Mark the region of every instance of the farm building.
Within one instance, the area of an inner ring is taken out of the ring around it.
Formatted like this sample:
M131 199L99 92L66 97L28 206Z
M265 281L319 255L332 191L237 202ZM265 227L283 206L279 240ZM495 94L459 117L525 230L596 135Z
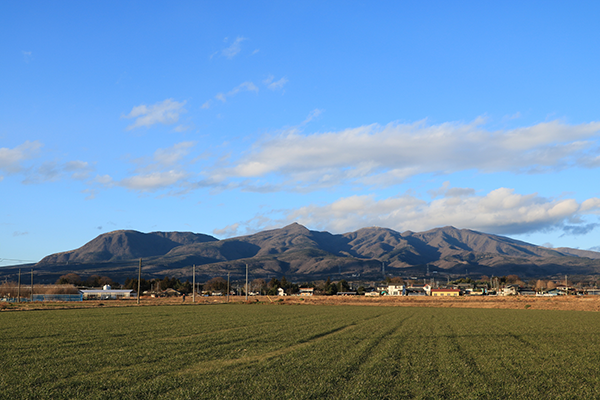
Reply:
M431 292L431 296L459 296L461 291L459 290L461 289L431 289L430 294Z

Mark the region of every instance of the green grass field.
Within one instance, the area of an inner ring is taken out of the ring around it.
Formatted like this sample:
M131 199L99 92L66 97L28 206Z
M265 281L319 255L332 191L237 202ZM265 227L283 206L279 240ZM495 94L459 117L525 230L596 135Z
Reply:
M365 306L295 306L226 304L215 305L156 306L15 312L0 312L0 399L221 399L401 399L406 398L495 399L551 398L556 399L600 398L600 314L588 312L371 307Z

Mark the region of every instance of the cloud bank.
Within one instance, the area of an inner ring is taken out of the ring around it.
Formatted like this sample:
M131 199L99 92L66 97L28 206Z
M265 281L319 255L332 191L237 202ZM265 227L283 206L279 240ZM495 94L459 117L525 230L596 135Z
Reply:
M559 121L546 122L523 128L491 131L484 128L484 119L479 119L469 124L447 123L436 125L428 125L423 121L412 124L369 125L333 132L304 135L294 130L279 135L266 137L255 144L250 152L219 172L223 176L254 179L266 176L283 184L311 188L348 183L363 185L390 186L401 183L409 177L432 172L446 174L472 169L485 173L501 171L509 171L517 173L538 173L551 172L575 166L590 168L600 166L600 150L596 141L600 127L600 122L576 125L569 125Z
M240 224L235 224L215 231L216 234L244 234L263 229L298 222L311 228L339 233L349 232L368 226L378 226L387 227L401 232L406 230L421 231L448 225L504 235L511 235L553 230L561 230L568 234L585 234L599 225L587 223L583 216L600 213L600 198L590 198L580 203L573 199L547 199L534 194L519 194L509 188L498 188L484 195L476 195L474 189L466 188L448 188L442 191L442 197L429 201L407 194L381 199L371 194L345 197L328 204L314 204L291 210L277 211L283 217L275 218L265 214Z

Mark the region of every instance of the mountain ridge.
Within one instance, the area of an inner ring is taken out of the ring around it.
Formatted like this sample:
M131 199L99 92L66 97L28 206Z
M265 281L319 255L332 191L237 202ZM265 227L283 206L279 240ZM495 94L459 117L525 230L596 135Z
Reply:
M249 263L255 275L274 276L285 274L288 278L309 280L330 276L380 276L383 270L392 275L415 274L428 268L447 274L474 273L490 275L500 275L517 272L524 276L549 275L565 272L583 274L594 274L600 272L600 253L567 248L551 249L501 236L447 226L420 232L406 231L401 233L388 228L368 227L342 234L333 234L326 231L314 231L294 222L282 228L267 230L248 235L219 240L209 235L186 232L154 232L146 233L130 230L119 230L102 234L77 249L46 256L35 265L35 269L56 270L68 270L68 264L74 269L88 270L93 267L118 270L117 264L127 266L129 272L137 259L144 258L148 273L184 277L192 264L205 276L222 276L228 272L237 271Z

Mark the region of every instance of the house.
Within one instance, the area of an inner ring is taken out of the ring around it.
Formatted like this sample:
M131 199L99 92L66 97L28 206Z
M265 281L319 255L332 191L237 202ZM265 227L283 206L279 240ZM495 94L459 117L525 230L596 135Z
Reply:
M461 290L459 289L431 289L430 294L431 292L431 296L438 297L444 297L451 296L455 297L460 296Z
M502 296L517 295L519 290L519 286L517 285L509 284L511 285L506 285L505 287L501 289L499 294Z
M313 296L314 294L314 288L299 288L299 295L302 296Z
M109 300L126 299L135 298L136 296L133 290L129 289L125 290L120 290L112 289L110 285L106 285L101 289L85 289L78 291L81 293L83 300Z
M427 296L427 293L423 287L411 287L405 289L405 295L408 296Z
M594 288L589 288L585 290L586 294L591 295L600 295L600 289Z
M422 284L424 285L417 284L413 284L408 288L413 289L417 289L417 292L425 291L426 295L430 295L430 292L432 288L429 284Z
M393 296L400 296L405 295L404 289L405 291L405 289L404 285L388 285L386 291L388 295Z
M378 286L377 287L376 289L378 293L382 295L386 295L387 294L387 290L388 286L380 286L382 285Z

